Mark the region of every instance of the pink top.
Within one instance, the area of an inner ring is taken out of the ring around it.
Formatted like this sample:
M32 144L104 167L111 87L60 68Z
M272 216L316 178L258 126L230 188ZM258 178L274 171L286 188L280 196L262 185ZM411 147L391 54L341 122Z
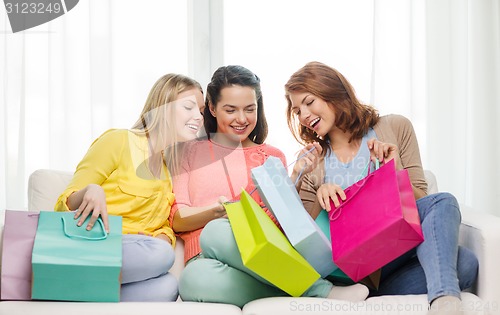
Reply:
M230 200L238 200L243 188L250 193L255 187L251 177L251 169L263 164L269 155L280 158L286 168L286 159L282 151L272 146L264 144L248 147L229 148L208 140L200 140L185 144L179 174L174 177L173 184L176 200L171 212L170 219L172 220L178 209L189 206L193 207L206 206L216 202L220 196L224 196ZM200 253L199 237L202 229L177 234L185 241L185 253L184 258L185 262ZM259 204L264 205L256 190L252 195ZM276 220L266 208L266 212L277 225Z

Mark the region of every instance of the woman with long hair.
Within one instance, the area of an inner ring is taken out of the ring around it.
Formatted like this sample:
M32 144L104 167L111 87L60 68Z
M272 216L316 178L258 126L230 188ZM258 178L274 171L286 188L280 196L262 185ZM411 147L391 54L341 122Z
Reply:
M176 239L168 219L174 198L170 173L177 167L179 158L175 150L177 141L194 139L202 124L203 96L201 86L194 80L181 74L167 74L159 79L152 88L141 113L137 121L131 129L112 129L105 132L94 141L78 166L70 183L60 196L55 206L56 211L75 211L76 224L81 226L89 216L86 229L90 231L98 218L102 218L105 228L109 231L108 214L122 216L123 247L121 301L176 301L178 294L178 286L175 277L168 272L172 266L175 258L173 247Z

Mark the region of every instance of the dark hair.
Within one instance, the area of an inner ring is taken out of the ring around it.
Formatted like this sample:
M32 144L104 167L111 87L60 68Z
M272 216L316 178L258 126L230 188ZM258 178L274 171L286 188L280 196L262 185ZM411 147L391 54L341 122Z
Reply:
M210 138L210 134L217 131L217 119L210 114L210 104L216 106L221 97L221 90L224 88L236 85L244 87L250 87L254 89L257 101L257 122L255 127L250 134L248 138L256 144L262 144L267 137L268 131L268 126L264 111L260 80L253 72L244 67L236 65L229 65L218 68L214 73L211 80L207 86L204 114L204 127L208 137Z
M362 138L368 131L372 127L379 121L379 115L376 109L372 106L363 104L357 99L354 89L347 79L337 70L319 62L310 62L294 73L285 85L285 95L288 104L287 109L287 120L289 128L296 140L300 143L305 144L315 141L319 142L323 149L322 155L324 156L330 149L328 142L328 134L321 138L314 132L299 123L296 116L292 114L290 95L291 92L306 92L322 99L332 108L335 114L335 125L343 131L353 133L349 141Z

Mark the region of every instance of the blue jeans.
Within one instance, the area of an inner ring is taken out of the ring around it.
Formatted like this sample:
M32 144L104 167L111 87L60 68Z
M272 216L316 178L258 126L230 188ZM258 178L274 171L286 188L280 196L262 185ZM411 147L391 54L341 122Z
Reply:
M121 300L122 301L176 301L178 294L178 287L176 278L168 272L174 263L175 255L173 248L169 243L163 240L149 236L141 235L125 234L122 241L123 245Z
M379 289L370 293L371 296L386 295L419 294L427 293L429 302L440 296L448 295L460 297L460 291L471 287L477 277L478 265L477 257L470 250L458 246L458 237L461 218L459 206L454 196L448 193L437 193L416 200L425 241L414 249L383 267Z

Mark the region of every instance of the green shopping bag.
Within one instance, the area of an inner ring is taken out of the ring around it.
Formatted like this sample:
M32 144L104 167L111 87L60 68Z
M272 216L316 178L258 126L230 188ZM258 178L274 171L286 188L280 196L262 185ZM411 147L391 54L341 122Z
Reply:
M120 274L122 263L122 217L109 215L110 234L106 233L101 218L90 232L85 229L90 216L81 227L77 227L73 212L57 212L41 211L32 254L32 299L51 300L108 302L119 302L121 281Z
M232 203L225 203L225 207L241 256L244 265L251 270L274 285L292 296L301 296L320 276L315 270L293 247L285 236L257 203L244 189L241 195L240 201Z

